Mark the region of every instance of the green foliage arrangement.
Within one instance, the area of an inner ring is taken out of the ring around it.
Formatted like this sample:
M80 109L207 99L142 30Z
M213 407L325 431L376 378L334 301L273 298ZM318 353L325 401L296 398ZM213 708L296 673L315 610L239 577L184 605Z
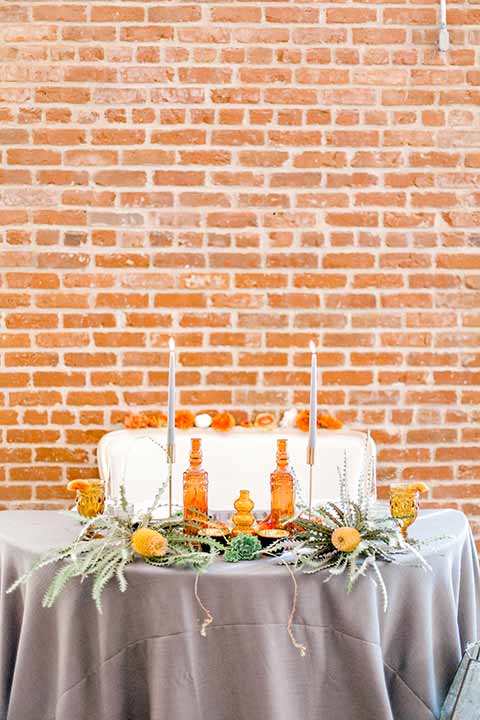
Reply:
M84 579L88 577L92 580L91 593L99 612L103 610L101 603L103 590L112 579L116 579L121 593L127 589L127 580L124 572L127 565L140 557L147 563L163 567L189 567L198 572L205 570L223 548L219 543L207 538L202 544L205 549L200 549L194 537L185 533L182 519L174 522L170 519L162 521L154 520L153 515L165 490L167 480L160 488L151 506L141 516L135 516L126 499L124 487L122 486L119 506L86 522L75 539L65 547L54 549L41 556L26 573L16 580L6 592L12 592L20 585L28 581L32 574L49 565L58 564L58 569L45 593L42 603L44 607L51 607L67 584L74 578ZM162 542L162 552L158 556L138 555L131 540L140 528L148 528L159 535Z
M291 548L295 566L305 573L315 573L321 570L328 570L329 575L323 582L328 582L332 577L346 573L346 592L350 593L358 579L366 575L369 570L373 573L372 579L379 587L382 595L384 612L388 607L388 592L377 561L397 562L400 555L414 555L416 564L426 570L431 568L421 554L419 547L442 538L433 538L422 542L411 539L404 539L394 519L390 516L374 517L372 513L372 499L373 469L371 465L367 467L367 482L365 483L364 473L360 475L357 488L357 499L355 503L349 496L347 480L347 459L345 453L343 469L339 469L340 489L340 498L338 503L329 502L317 508L311 518L299 517L294 520L298 531L295 542Z
M244 534L241 533L230 541L224 553L224 560L228 562L237 562L241 561L254 560L258 558L261 550L261 544L256 536Z

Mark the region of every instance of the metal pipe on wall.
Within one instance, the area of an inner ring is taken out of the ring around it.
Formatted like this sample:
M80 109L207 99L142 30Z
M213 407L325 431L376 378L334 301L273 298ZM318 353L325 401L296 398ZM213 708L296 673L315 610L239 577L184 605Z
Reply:
M447 23L447 0L440 0L440 24L439 33L438 48L440 52L447 52L450 45L450 41L448 28Z

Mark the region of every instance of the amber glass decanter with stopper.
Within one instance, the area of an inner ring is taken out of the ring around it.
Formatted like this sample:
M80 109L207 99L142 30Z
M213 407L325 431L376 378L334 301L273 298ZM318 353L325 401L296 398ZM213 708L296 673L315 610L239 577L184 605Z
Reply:
M294 516L295 510L295 477L289 465L286 439L277 439L277 452L276 456L277 466L270 476L271 498L271 510L269 515L260 523L259 530L259 534L265 531L285 531L284 522L285 520Z
M208 505L208 472L202 468L202 461L201 438L192 438L191 442L190 465L185 471L183 475L183 498L185 526L185 534L196 535L203 525L207 525Z

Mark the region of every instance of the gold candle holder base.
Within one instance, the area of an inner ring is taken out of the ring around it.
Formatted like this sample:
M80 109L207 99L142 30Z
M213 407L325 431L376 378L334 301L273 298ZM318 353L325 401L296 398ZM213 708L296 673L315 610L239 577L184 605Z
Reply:
M168 478L168 511L169 517L172 517L173 501L173 465L175 462L175 444L168 444L167 447Z
M226 544L228 540L231 533L230 528L224 523L217 521L210 521L208 525L200 530L198 534L198 538L201 542L202 537L206 538L210 538Z
M308 446L307 449L307 465L309 465L309 483L308 506L308 518L311 519L312 513L313 482L313 466L315 462L315 448Z
M265 528L258 531L258 537L261 543L264 547L269 545L278 540L285 539L289 537L290 533L286 529L274 528Z
M311 466L315 465L315 448L308 446L307 449L307 464Z

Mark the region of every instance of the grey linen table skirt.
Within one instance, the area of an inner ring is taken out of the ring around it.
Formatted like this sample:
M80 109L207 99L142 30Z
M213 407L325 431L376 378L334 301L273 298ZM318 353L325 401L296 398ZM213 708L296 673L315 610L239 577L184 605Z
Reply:
M9 720L253 720L432 720L436 718L467 642L479 638L478 565L470 530L464 514L451 510L424 513L412 528L412 534L425 537L449 533L452 538L439 544L439 553L426 552L434 572L428 573L406 564L382 566L391 602L385 615L377 589L366 579L361 579L351 595L345 595L344 578L334 578L325 585L326 573L298 577L299 597L293 630L298 641L307 644L307 656L301 657L290 641L286 627L292 604L293 582L286 569L268 560L230 564L220 561L199 578L199 596L215 617L204 638L199 634L202 613L194 597L195 574L188 570L162 570L137 562L127 570L128 590L122 595L113 582L105 591L103 615L99 615L90 597L90 582L73 582L50 610L41 608L41 599L54 570L46 568L13 594L5 595L5 589L46 549L69 542L79 529L74 519L48 511L12 511L0 513L1 594L1 660L0 717Z

